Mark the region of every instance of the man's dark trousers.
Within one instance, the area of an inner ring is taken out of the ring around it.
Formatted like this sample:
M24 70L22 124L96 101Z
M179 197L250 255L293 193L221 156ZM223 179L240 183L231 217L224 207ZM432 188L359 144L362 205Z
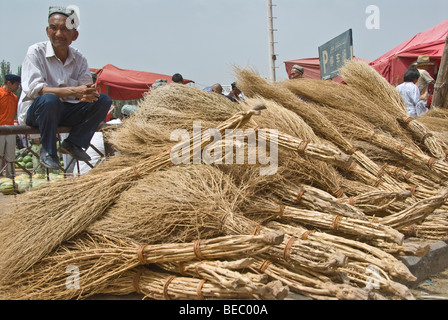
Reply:
M102 93L94 103L80 102L75 104L71 103L63 102L54 94L45 94L38 97L32 104L28 110L26 121L27 125L40 128L40 140L42 147L51 155L56 155L57 151L56 140L57 130L59 126L68 126L72 127L67 140L80 147L86 149L90 146L90 142L100 123L105 120L107 114L110 109L112 102L111 98Z

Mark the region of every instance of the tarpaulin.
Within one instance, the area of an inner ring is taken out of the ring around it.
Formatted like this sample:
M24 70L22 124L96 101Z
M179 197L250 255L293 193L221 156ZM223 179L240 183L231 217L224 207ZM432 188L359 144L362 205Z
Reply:
M395 86L403 82L403 76L408 67L415 62L420 55L428 55L435 64L434 69L428 70L433 77L438 70L445 45L446 38L448 33L448 19L443 22L423 32L417 34L412 37L370 63L371 66L376 70L392 84Z
M172 76L168 75L148 72L122 69L116 67L110 64L106 64L102 69L97 69L91 68L90 71L97 73L97 86L100 92L109 95L114 100L133 100L143 98L144 94L149 91L152 85L159 79L166 79L168 84L172 82ZM190 83L195 81L184 79L184 84Z

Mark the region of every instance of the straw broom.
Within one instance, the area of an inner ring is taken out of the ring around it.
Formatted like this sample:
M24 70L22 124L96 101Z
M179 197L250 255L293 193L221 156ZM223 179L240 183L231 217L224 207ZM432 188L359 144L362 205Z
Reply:
M238 186L233 186L232 178L212 166L202 165L189 168L175 168L154 174L147 180L143 180L136 186L124 193L119 203L106 213L103 218L92 224L87 230L94 234L107 234L115 236L124 236L143 242L163 241L187 233L188 237L180 239L184 241L197 233L202 236L204 227L218 234L258 234L259 224L235 213L242 204L254 190L261 186L264 180L251 187L247 181ZM296 259L304 265L308 264L314 267L327 268L332 264L339 263L344 260L335 253L330 254L317 250L310 256L309 249L294 246L291 259ZM286 240L275 248L277 256L282 257L286 244ZM262 230L263 234L274 233L270 230ZM315 259L322 259L318 264L314 263ZM132 212L138 213L137 217L133 218Z
M285 205L279 205L272 201L254 198L253 208L246 210L245 214L257 214L270 215L278 218L284 221L292 221L307 225L325 229L338 234L345 234L357 236L362 236L368 239L383 239L386 241L402 244L405 236L391 227L377 223L346 217L315 211L301 209Z
M353 262L349 262L347 267L341 267L344 273L345 273L352 283L356 284L360 287L365 287L368 285L374 289L378 288L383 291L391 293L401 298L408 300L415 300L415 298L411 291L404 285L395 281L391 280L383 270L377 267L373 267L367 263Z
M323 105L330 106L334 112L342 111L349 112L363 119L367 122L374 124L376 127L389 132L395 136L405 139L407 138L406 133L394 117L391 117L390 113L376 104L366 99L361 99L355 90L349 86L332 81L328 81L312 79L304 79L299 79L280 82L279 85L288 89L295 94L303 97Z
M107 283L124 272L140 265L197 260L228 258L236 258L258 254L268 250L273 243L278 244L279 238L271 239L267 233L259 236L244 235L228 236L199 240L189 243L168 243L156 245L140 245L130 240L101 236L82 235L63 245L53 254L49 255L22 276L11 281L2 283L3 298L10 299L70 299L78 297L84 297L98 292ZM75 290L66 285L67 276L66 269L71 266L76 266L80 271L80 290Z
M318 300L366 300L370 298L367 291L344 284L339 284L335 283L330 279L320 275L318 276L313 272L300 271L296 269L292 271L275 261L267 259L263 259L259 257L255 257L257 267L252 267L255 272L268 275L272 278L276 279L287 285L292 291L312 298Z
M252 273L242 273L242 269L248 269L253 263L252 259L245 258L235 261L205 261L197 262L156 264L159 267L168 272L201 279L217 285L223 288L230 290L241 289L246 291L254 296L267 300L277 300L285 298L284 293L290 291L286 288L277 280L275 284L267 276L263 276ZM234 271L235 268L240 269L240 271Z
M408 208L398 213L387 216L379 219L379 223L390 226L396 229L401 229L415 223L421 222L432 213L437 209L441 207L447 201L448 197L448 189L446 189L441 191L439 195L429 198L421 200Z
M346 83L367 99L377 104L389 112L408 130L420 141L425 145L434 158L442 160L445 159L445 152L438 142L426 127L416 120L408 116L405 107L404 101L399 92L371 67L365 63L358 61L347 61L345 65L340 69L340 74Z
M273 100L302 117L311 127L315 133L332 142L337 146L349 154L353 156L357 163L369 173L376 176L380 170L373 162L359 151L354 149L353 146L339 131L316 107L313 103L303 101L287 89L277 85L269 83L258 75L248 70L236 68L237 81L238 87L247 97L261 96L267 99ZM396 181L387 175L384 175L381 182L388 183L392 189L397 185Z
M308 103L300 99L287 89L268 82L253 72L246 69L235 68L235 71L237 79L237 86L244 94L250 98L255 97L262 97L266 99L272 100L278 103L287 109L292 111L299 115L314 131L318 135L328 140L333 142L344 150L350 150L352 146L327 119Z
M391 192L383 190L375 190L369 192L361 193L355 196L338 199L339 203L345 203L357 208L366 215L372 216L373 215L377 215L384 212L389 212L393 204L400 202L412 196L412 191L395 192Z
M330 213L338 215L350 217L362 220L367 220L366 215L362 211L347 203L342 202L330 194L324 191L314 187L302 184L300 185L296 185L285 180L272 187L272 192L276 194L283 203L287 203L293 206L304 208L311 210Z
M313 129L296 113L290 110L273 100L265 99L260 96L256 96L253 98L246 98L246 103L241 105L242 107L246 108L251 105L263 104L266 106L266 110L255 119L253 121L255 128L270 128L278 130L278 131L307 142L315 144L328 144L328 141L324 141L316 135Z
M68 179L53 183L38 190L20 195L16 198L17 204L0 222L0 235L4 240L0 245L1 258L0 265L1 280L18 276L44 257L63 241L71 238L86 228L92 221L101 216L108 207L114 203L120 193L130 187L134 181L155 171L172 166L171 149L152 157L129 168L99 176L83 176L74 180ZM252 111L239 113L217 127L218 132L222 133L227 129L239 128L249 121L253 114L259 113L261 106L256 106ZM185 145L190 147L196 141L197 137L193 136ZM200 147L201 151L211 141L203 139ZM45 206L41 205L43 200L46 200ZM104 195L104 190L108 191Z
M409 256L424 257L428 253L430 249L430 245L426 243L414 243L409 241L405 242L401 245L394 244L389 242L386 242L380 239L376 240L369 241L369 244L386 252L396 257L403 256ZM405 230L402 230L405 235L408 236L405 232Z
M130 118L125 120L122 126L115 130L106 131L105 139L111 143L115 149L124 154L137 154L148 156L163 151L170 142L170 136L173 131L181 129L192 133L194 121L200 123L203 128L213 128L230 118L236 113L249 110L261 102L257 100L256 104L237 104L214 94L193 87L175 84L174 84L148 92L139 104L139 109Z
M123 276L110 283L107 292L111 294L127 294L135 291L149 298L160 300L246 300L261 299L262 297L241 287L233 289L227 289L217 284L209 282L203 279L176 275L171 273L161 272L154 271L146 268L141 268L126 272ZM288 287L277 288L276 298L280 300L285 298L289 292Z
M282 165L281 168L283 176L293 183L300 184L305 184L317 187L328 192L330 194L337 198L340 198L344 196L345 188L342 187L341 182L343 178L340 173L336 169L335 167L331 166L324 162L315 160L316 161L311 161L308 159L301 157L288 158Z
M379 133L375 132L372 126L353 115L343 112L335 113L328 109L322 108L321 111L329 116L333 122L341 129L341 131L352 137L356 137L367 142L373 143L380 147L391 151L403 158L408 160L412 163L418 164L425 172L436 173L439 175L445 171L446 163L426 155L417 149L404 145L395 139ZM379 171L378 175L381 179L385 171L385 165ZM391 176L397 178L396 175L391 174ZM389 171L386 171L389 175Z
M338 251L330 249L324 249L313 243L303 243L292 237L286 236L281 244L272 247L268 253L270 257L287 261L294 264L298 264L304 267L322 272L331 272L335 267L346 264L346 257ZM276 231L266 227L249 218L236 214L227 214L220 218L223 224L223 231L227 234L257 234L272 233Z
M401 229L403 233L410 237L417 237L422 239L426 239L442 241L448 241L448 216L446 210L435 210L434 214L429 215L423 222L417 224L413 224Z
M259 139L269 142L274 135L279 147L299 153L301 155L316 159L338 167L347 168L352 164L352 157L343 153L338 149L327 144L317 144L302 140L276 130L274 130L265 128L256 130Z
M339 236L317 231L318 230L310 230L296 224L294 225L286 225L276 221L272 221L266 224L270 228L281 231L287 234L311 241L319 241L323 247L332 247L336 248L342 252L348 257L348 261L357 261L366 262L379 267L386 271L391 276L402 280L411 281L415 281L416 278L403 263L390 254L380 249L368 244Z

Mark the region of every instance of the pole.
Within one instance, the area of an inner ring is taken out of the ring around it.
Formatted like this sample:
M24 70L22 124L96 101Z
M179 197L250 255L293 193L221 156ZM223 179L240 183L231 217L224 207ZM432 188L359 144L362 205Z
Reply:
M276 57L274 49L274 36L273 19L272 0L267 0L268 23L268 33L269 47L270 75L270 79L274 82L276 81L275 66Z
M433 97L432 108L447 108L448 82L448 34L446 40L444 49L438 74L436 83L434 87L434 93Z

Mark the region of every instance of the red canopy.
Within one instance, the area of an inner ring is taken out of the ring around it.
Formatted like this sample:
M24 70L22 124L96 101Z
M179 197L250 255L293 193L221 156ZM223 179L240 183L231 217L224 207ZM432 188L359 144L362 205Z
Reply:
M90 71L97 73L97 85L100 89L100 92L108 94L113 100L133 100L142 98L145 92L149 91L151 86L159 79L165 79L169 83L173 82L171 81L172 76L162 74L139 71L121 69L109 64L100 69L91 68ZM195 81L184 79L184 84L186 84Z
M403 80L404 73L411 64L415 62L420 55L429 55L431 59L435 64L434 70L428 70L432 75L436 72L441 60L448 31L448 19L443 22L426 31L419 33L396 47L369 64L388 80L391 84L396 85L400 84Z
M321 79L320 62L320 58L307 58L301 59L288 61L284 61L285 65L288 76L292 68L296 63L304 68L304 78ZM342 82L341 76L340 78L339 76L332 79L333 81ZM354 60L360 60L369 63L369 61L355 57L354 56Z

